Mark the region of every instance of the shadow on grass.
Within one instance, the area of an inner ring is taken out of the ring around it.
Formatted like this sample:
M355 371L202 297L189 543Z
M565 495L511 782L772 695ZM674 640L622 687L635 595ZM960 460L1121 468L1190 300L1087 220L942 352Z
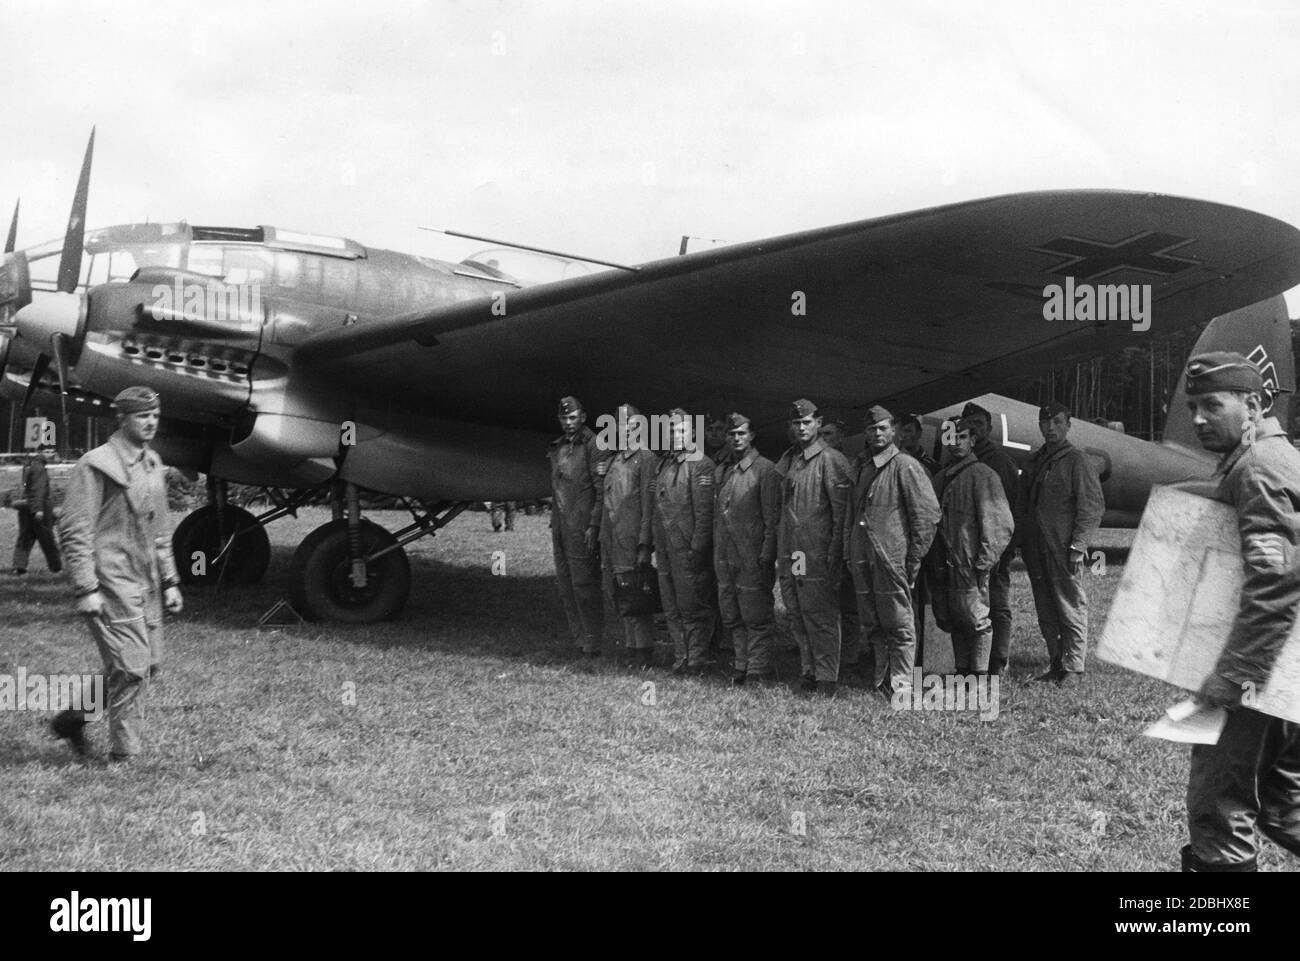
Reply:
M34 745L29 737L22 739L11 737L0 739L0 768L14 768L33 763L48 767L73 768L93 766L94 762L78 755L62 741L56 738L48 731L48 722L54 716L53 712L31 712L29 717L38 721L42 740Z
M393 621L353 626L334 622L312 622L282 630L306 637L319 636L382 648L412 648L525 660L542 666L570 660L572 653L553 575L521 574L495 577L488 566L468 567L413 553L411 561L411 592L407 604ZM187 588L185 620L204 629L260 633L257 620L279 600L289 600L289 568L293 550L277 546L273 550L270 569L261 583L244 587ZM607 610L607 639L612 641L617 619Z
M378 650L407 649L519 662L551 668L573 661L575 652L559 602L544 519L526 518L520 535L499 537L480 530L474 521L461 521L436 543L423 541L408 551L412 585L408 603L394 621L356 626L324 621L277 629L258 630L258 620L280 600L289 600L289 571L298 532L285 530L286 539L273 544L270 568L261 584L185 589L185 612L167 621L168 646L191 649L291 637L310 642L338 641ZM85 633L71 609L71 595L65 578L42 573L0 583L6 603L7 626L45 635L57 622L59 632ZM1014 671L1040 671L1043 658L1022 573L1018 573L1017 634ZM796 681L799 673L798 657L779 613L775 641L776 667L783 681ZM621 621L607 604L605 615L605 653L612 656L622 638ZM490 557L498 546L510 552L508 575L493 576ZM660 665L671 662L672 653L661 617L657 629ZM928 670L942 670L950 661L946 635L934 640L944 648L937 660L926 657ZM848 687L868 686L867 678L850 674L844 679ZM1123 563L1113 548L1106 549L1108 562ZM311 529L317 518L303 519L301 530ZM1013 570L1024 571L1018 557Z

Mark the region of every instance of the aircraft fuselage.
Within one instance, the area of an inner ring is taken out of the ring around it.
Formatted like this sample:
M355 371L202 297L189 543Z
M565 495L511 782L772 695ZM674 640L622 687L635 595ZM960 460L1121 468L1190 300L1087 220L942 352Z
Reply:
M164 399L168 431L156 444L170 463L211 473L238 482L290 487L314 485L334 475L372 489L445 499L520 498L546 494L545 435L448 419L416 402L405 403L380 382L371 391L342 390L292 361L295 346L321 331L506 293L525 285L485 264L447 262L362 246L352 241L261 227L250 229L201 227L182 224L121 225L87 233L81 280L91 291L75 339L73 400L93 410L127 385L152 386ZM52 242L7 256L5 277L29 272L34 300L53 289L60 245ZM7 396L21 396L26 384L10 372ZM9 364L34 361L18 340Z

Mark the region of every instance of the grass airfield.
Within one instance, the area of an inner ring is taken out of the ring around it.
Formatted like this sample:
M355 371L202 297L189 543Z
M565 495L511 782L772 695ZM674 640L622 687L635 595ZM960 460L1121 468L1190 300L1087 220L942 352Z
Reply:
M1178 691L1090 658L1086 683L1072 691L1028 682L1047 667L1023 567L1013 569L1014 649L996 720L981 721L976 713L898 712L852 683L831 700L796 696L797 655L782 653L780 688L733 690L722 680L625 673L609 657L593 676L574 671L554 586L547 516L519 516L515 533L493 534L486 513L461 514L438 538L411 545L413 596L398 622L362 627L312 624L275 630L257 629L258 617L283 596L292 548L329 513L306 509L269 527L275 554L266 580L251 588L186 592L186 612L168 622L165 678L150 690L147 754L127 767L108 767L105 725L90 727L93 756L84 762L46 732L50 713L0 711L0 867L12 870L1050 870L1095 871L1176 870L1184 833L1188 748L1140 736ZM0 674L95 672L100 665L62 578L46 574L38 554L26 578L0 577ZM1088 585L1096 637L1123 564L1119 551ZM927 668L941 671L951 662L946 637L929 626ZM1294 870L1297 862L1266 842L1260 868ZM0 550L12 547L17 515L0 510ZM375 511L370 518L392 529L407 515ZM491 573L496 550L505 551L505 576ZM619 625L610 614L606 632L611 646Z

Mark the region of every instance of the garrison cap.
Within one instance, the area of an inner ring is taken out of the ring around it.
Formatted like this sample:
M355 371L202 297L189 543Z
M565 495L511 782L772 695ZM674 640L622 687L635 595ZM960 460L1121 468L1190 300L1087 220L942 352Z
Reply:
M949 443L948 438L955 438L955 434L969 428L969 424L966 418L955 414L945 417L940 431L941 442L945 443ZM948 429L951 426L952 429L951 434Z
M114 399L113 406L116 411L123 414L142 412L161 409L159 395L151 389L143 386L131 386L118 393Z
M740 430L748 428L751 422L749 417L743 414L737 412L733 412L726 418L726 424L728 431Z
M887 409L879 405L873 405L866 413L864 420L865 425L869 427L886 420L890 421L894 421L894 415Z
M629 418L635 416L640 416L641 412L633 404L624 402L616 410L616 416L625 417Z
M898 417L898 427L909 426L915 426L918 430L922 430L922 424L918 415L914 413L909 413Z
M725 417L721 415L711 413L705 414L705 422L706 426L725 425L727 421Z
M676 407L668 411L668 416L673 419L689 419L690 417L686 410L679 407Z
M558 414L563 415L583 411L584 409L582 404L575 396L565 396L559 401Z
M1252 391L1264 395L1263 378L1257 367L1241 354L1234 352L1220 351L1200 354L1190 359L1186 368L1186 392L1189 397L1218 391L1229 390Z
M1039 417L1040 421L1050 420L1058 414L1065 414L1067 418L1071 416L1070 408L1063 404L1057 401L1052 401L1040 408Z
M973 402L968 402L964 407L961 413L961 418L968 418L981 416L992 422L992 417L989 411L985 408Z
M805 398L801 398L793 402L790 409L789 420L795 420L802 419L811 416L817 416L817 407L812 401Z

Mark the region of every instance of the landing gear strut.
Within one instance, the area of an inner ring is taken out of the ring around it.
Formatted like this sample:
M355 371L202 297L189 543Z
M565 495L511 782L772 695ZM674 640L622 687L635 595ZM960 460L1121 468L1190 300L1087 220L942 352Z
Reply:
M471 502L440 502L431 505L403 500L414 521L394 534L361 517L359 492L355 485L347 484L341 499L347 508L343 516L314 529L299 545L292 560L290 590L292 604L307 620L328 620L346 623L371 623L394 618L405 605L410 589L410 565L403 546L425 536L431 536L466 509Z

